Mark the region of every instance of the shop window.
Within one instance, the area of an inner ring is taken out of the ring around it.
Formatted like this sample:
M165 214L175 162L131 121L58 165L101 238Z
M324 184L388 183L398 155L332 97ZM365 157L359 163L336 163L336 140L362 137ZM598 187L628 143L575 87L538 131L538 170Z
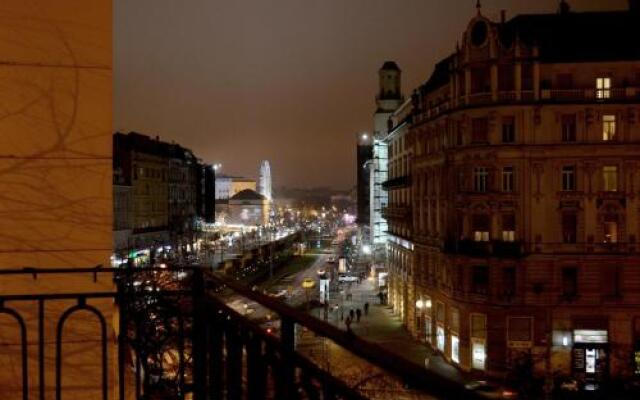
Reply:
M474 167L474 190L479 193L486 193L488 189L488 169L485 167Z
M602 137L603 141L610 141L615 139L616 133L616 115L603 115L602 120Z
M596 79L596 95L597 99L609 99L611 96L611 77L600 77Z
M502 191L505 192L513 192L514 188L514 168L511 166L506 166L502 168Z
M444 327L440 325L438 325L436 329L436 342L437 348L439 351L444 352L445 350L445 334Z
M576 191L576 170L575 166L562 166L562 191Z
M515 215L510 213L508 214L502 214L502 240L506 242L511 242L515 241Z
M618 170L617 166L613 166L609 165L610 166L603 166L602 170L603 184L603 190L605 191L614 192L618 190Z
M486 329L486 315L482 314L471 314L470 319L470 328L472 348L472 368L480 370L485 370L486 354L486 338L487 334Z
M472 292L476 294L485 295L488 293L489 279L489 270L488 266L472 266Z
M574 113L569 115L564 115L561 117L562 137L563 142L576 142L576 117Z
M490 216L486 214L477 214L472 216L472 224L473 240L479 242L486 242L490 239L489 235L490 229Z
M504 117L502 123L502 143L515 143L515 117Z
M578 271L576 267L566 267L562 269L562 296L566 299L573 299L577 296L578 292Z
M563 243L576 243L577 239L577 215L574 213L563 213L562 218L562 227Z
M430 317L425 317L424 328L425 326L425 338L428 343L432 343L432 321Z
M456 335L452 335L451 338L451 358L453 362L458 363L459 363L459 337Z
M484 143L488 142L488 118L473 118L472 121L472 143Z

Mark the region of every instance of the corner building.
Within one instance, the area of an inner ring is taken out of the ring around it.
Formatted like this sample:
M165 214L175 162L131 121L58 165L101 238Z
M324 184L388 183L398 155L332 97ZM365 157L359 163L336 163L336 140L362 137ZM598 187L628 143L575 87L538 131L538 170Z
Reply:
M413 94L413 119L409 134L415 141L411 168L414 259L412 271L407 274L413 298L407 302L408 328L460 368L502 377L520 360L530 358L537 376L570 375L596 382L613 377L627 377L640 372L640 267L639 262L640 126L640 18L634 1L629 11L578 13L564 7L557 14L521 15L509 20L491 21L479 13L469 23L454 53L437 64L431 77Z

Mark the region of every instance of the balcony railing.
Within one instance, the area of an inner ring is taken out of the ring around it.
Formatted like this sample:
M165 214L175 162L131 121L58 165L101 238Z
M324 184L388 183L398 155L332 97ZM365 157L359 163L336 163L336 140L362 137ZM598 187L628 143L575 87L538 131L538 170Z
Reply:
M421 121L426 118L427 120L435 118L450 110L472 106L478 106L494 104L528 103L536 101L536 96L534 90L523 90L519 92L519 97L517 91L497 91L497 98L495 101L492 92L484 92L471 94L468 96L461 96L458 101L451 102L450 99L440 102L425 109L416 119L416 121ZM635 101L640 100L640 87L611 88L598 90L593 87L589 88L555 89L541 89L539 93L539 102L604 102L627 101Z
M407 206L387 206L382 209L382 217L385 219L398 219L403 220L411 218L411 207Z
M72 364L63 366L63 332L66 319L78 312L89 312L99 323L98 347L89 349L99 361L101 398L172 399L191 398L195 400L216 399L367 399L363 392L336 377L333 370L324 369L296 348L296 325L349 351L386 375L393 376L416 391L439 398L484 399L482 395L469 391L461 384L411 363L404 359L356 336L222 276L195 267L184 269L121 269L99 268L77 269L29 269L0 271L0 282L19 275L32 276L35 281L51 278L49 274L87 274L97 279L98 274L110 274L114 279L118 290L87 293L38 293L22 295L5 295L0 297L0 314L6 314L16 321L20 337L13 340L21 346L23 400L28 399L30 381L41 399L45 399L45 390L54 386L57 400L74 388L63 385L65 372L74 368ZM248 299L276 313L280 321L280 335L274 335L227 304L228 295ZM116 344L116 367L109 365L108 346L112 345L107 336L107 319L96 304L101 299L113 299L118 306L119 332ZM44 343L56 342L55 363L55 381L46 381ZM37 332L27 332L26 316L20 314L24 304L37 305ZM45 337L43 321L53 319L58 328L56 338ZM53 301L65 308L61 315L47 313ZM38 346L28 346L27 337L38 339ZM171 364L165 356L169 352L177 355ZM109 371L118 371L115 379L108 379ZM37 359L38 368L31 368L29 363ZM37 370L38 377L29 374Z
M466 239L458 240L453 239L445 241L444 249L445 253L464 255L472 257L489 257L512 258L517 258L523 256L522 243L518 241L510 242L494 240L495 241L474 241L470 239Z
M411 184L411 176L406 175L390 179L382 183L383 189L387 191L399 189L408 188Z

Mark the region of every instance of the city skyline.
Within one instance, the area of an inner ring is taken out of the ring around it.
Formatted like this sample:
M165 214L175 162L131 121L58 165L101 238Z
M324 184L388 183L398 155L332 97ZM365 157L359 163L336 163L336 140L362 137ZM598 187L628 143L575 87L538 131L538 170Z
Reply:
M396 61L403 72L403 94L408 97L412 90L427 79L435 62L449 55L461 32L475 12L475 1L447 2L407 0L390 15L386 2L351 1L347 2L328 1L311 5L303 2L281 1L276 5L253 2L219 2L195 1L189 8L172 6L170 1L146 1L126 2L119 0L114 5L115 39L114 43L115 131L137 131L198 149L198 155L207 162L223 164L223 174L255 176L255 160L270 159L274 173L274 186L303 187L331 186L336 189L349 189L355 185L355 171L344 174L355 163L354 136L356 132L372 131L371 117L374 111L378 69L387 60ZM505 8L508 18L520 13L554 12L558 6L555 0L537 2L497 0L482 2L482 13L497 21L501 10ZM625 8L627 1L574 0L569 2L576 11Z

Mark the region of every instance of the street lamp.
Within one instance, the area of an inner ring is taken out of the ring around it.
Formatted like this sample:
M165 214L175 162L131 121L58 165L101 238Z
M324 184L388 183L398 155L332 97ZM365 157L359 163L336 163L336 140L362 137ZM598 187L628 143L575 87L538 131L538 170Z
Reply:
M309 291L315 287L315 281L311 278L305 278L302 282L302 285L303 290L304 288L307 305L307 313L309 310Z

